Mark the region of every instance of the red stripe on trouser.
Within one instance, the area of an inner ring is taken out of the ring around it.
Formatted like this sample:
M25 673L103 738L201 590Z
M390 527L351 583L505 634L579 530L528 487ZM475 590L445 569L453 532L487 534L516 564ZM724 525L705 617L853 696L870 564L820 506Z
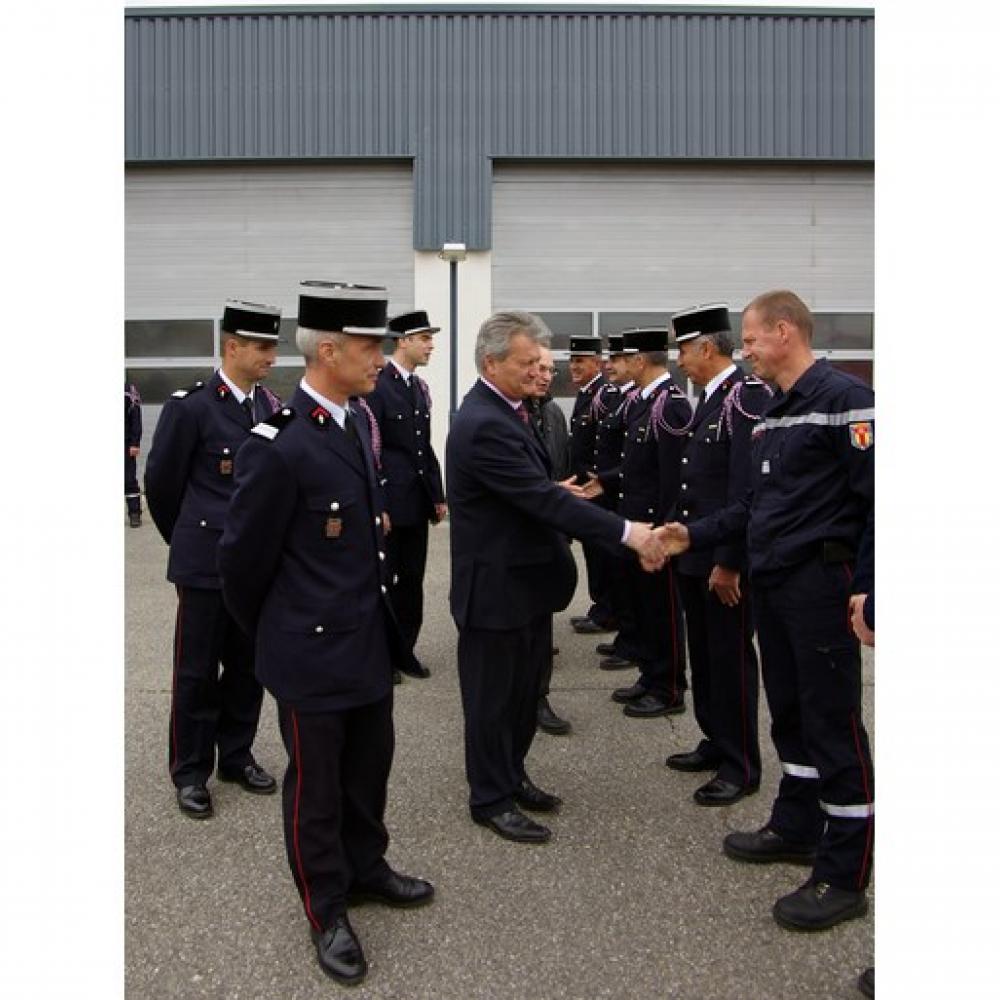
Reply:
M303 868L299 843L299 809L301 797L302 771L297 716L293 709L292 713L293 733L293 746L296 770L296 786L293 813L293 842L297 871L302 889L304 905L307 917L315 930L322 931L322 927L312 912L309 888Z
M862 784L866 802L871 804L872 798L867 773L861 748L855 715L852 713L851 717L852 729L862 775ZM869 815L867 824L866 843L861 867L858 878L858 888L863 890L871 851L873 835L873 818Z
M743 761L744 759L745 779L749 784L749 761L747 745L747 728L746 681L745 654L745 621L746 605L742 597L740 601L741 611L741 618L739 635L738 639L740 648L741 711Z
M667 570L667 574L670 598L670 618L673 660L671 677L672 689L672 701L676 701L677 697L677 674L678 656L675 614L674 587L674 582L672 572L672 568L668 563Z
M173 775L176 769L179 751L177 733L176 710L177 688L177 679L182 648L182 640L183 634L181 626L183 607L183 589L178 585L178 607L175 628L175 646L174 665L172 683L171 716L170 722L173 746L173 751L169 766L169 773Z

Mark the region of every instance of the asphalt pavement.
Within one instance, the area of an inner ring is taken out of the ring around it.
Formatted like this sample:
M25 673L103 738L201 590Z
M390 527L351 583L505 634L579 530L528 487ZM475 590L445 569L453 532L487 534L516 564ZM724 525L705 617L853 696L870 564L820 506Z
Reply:
M340 995L383 1000L826 1000L857 1000L856 977L873 959L874 881L867 916L822 933L793 933L777 927L770 914L773 901L804 882L808 870L793 865L743 865L722 855L721 840L728 831L757 828L766 821L780 775L762 694L761 726L764 773L761 792L727 808L698 807L690 795L707 775L675 773L663 765L667 754L693 748L699 735L690 705L683 715L648 720L628 719L610 699L611 689L634 680L634 671L601 672L594 646L606 636L578 636L569 627L569 616L587 611L582 553L575 547L582 580L572 604L555 621L556 664L550 701L574 726L568 737L538 733L527 762L533 781L565 799L550 843L540 846L513 844L472 823L468 815L453 623L448 612L448 526L432 528L426 587L426 618L417 653L433 674L425 680L407 678L395 691L396 750L388 797L389 861L397 870L431 879L438 892L430 907L404 912L368 903L350 912L370 964L366 982L350 989L327 980L316 963L306 920L285 859L279 795L259 797L211 780L215 817L194 822L179 812L166 769L175 591L165 578L167 549L145 514L142 528L125 530L126 578L125 811L125 989L130 1000L309 1000ZM255 751L258 761L280 779L285 761L273 700L266 695ZM873 659L865 650L864 706L872 736Z

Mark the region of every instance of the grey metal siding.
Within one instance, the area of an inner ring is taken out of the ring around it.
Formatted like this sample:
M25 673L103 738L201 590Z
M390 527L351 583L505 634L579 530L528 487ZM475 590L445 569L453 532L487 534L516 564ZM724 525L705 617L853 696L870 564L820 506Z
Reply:
M473 250L491 247L491 157L517 157L870 162L873 158L873 18L867 14L736 14L707 11L703 13L317 13L161 14L129 12L126 18L126 160L130 162L377 157L414 158L414 247L431 250L450 238L464 240Z

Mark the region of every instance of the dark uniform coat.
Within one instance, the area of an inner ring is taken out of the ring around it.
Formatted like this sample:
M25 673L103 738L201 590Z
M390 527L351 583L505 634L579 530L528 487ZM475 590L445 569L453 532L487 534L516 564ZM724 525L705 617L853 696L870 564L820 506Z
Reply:
M351 418L361 445L300 387L288 405L269 421L257 426L236 459L236 485L219 551L224 601L247 634L256 634L256 670L258 679L280 702L304 712L339 710L386 698L391 689L393 667L408 671L413 660L402 652L389 601L377 481L367 423L359 412Z
M572 472L583 480L594 473L594 461L595 439L597 431L597 416L594 406L594 400L609 383L607 377L601 372L589 385L578 390L576 396L570 422L570 448Z

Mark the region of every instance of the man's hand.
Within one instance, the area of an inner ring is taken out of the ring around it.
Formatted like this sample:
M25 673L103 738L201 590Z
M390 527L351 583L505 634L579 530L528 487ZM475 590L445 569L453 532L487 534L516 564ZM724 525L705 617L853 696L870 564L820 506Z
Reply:
M576 484L574 475L562 481L557 481L557 485L561 486L574 496L575 496L581 499L586 499L582 488Z
M626 545L638 553L643 570L650 572L655 572L661 569L666 560L666 554L661 543L651 525L632 521Z
M708 582L708 588L710 592L714 592L722 604L728 607L734 607L738 605L741 599L740 584L740 572L719 565L715 565L712 570Z
M655 532L668 557L672 557L681 554L690 548L690 539L687 527L679 522L670 522L656 529Z
M448 508L446 503L436 503L434 506L436 521L439 522L447 518Z
M605 491L599 480L595 476L591 476L585 484L581 487L583 498L590 500L603 495Z
M381 514L382 520L383 532L386 536L391 532L392 528L390 516L386 510Z
M129 446L128 451L129 457L137 458L140 452L140 446Z
M874 647L875 643L874 631L869 628L864 620L863 609L867 594L856 594L851 596L849 600L850 620L854 633L863 645Z

